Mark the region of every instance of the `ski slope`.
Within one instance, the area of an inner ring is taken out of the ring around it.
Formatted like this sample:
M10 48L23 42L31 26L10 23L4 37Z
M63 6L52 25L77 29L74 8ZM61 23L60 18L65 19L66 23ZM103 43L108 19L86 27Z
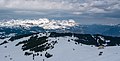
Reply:
M59 39L58 43L54 45L56 46L52 49L49 49L45 51L41 52L37 52L43 55L42 56L39 55L34 57L34 60L33 60L33 56L32 55L28 56L26 56L23 54L29 50L23 51L22 52L21 46L22 48L22 44L18 46L15 46L18 42L29 39L31 36L28 37L25 37L14 41L0 46L0 61L114 61L120 61L120 47L118 46L105 47L104 49L98 49L98 47L88 45L80 44L75 44L75 42L73 41L68 42L68 40L72 40L70 39L74 40L78 38L74 37L74 36L69 37L71 36L60 37L52 38L54 37L49 37L48 40L58 40ZM45 57L44 54L47 52L53 55L52 57L48 58ZM103 52L102 55L99 55L100 52ZM49 43L51 41L47 42ZM2 41L1 39L0 41ZM33 53L35 53L34 51ZM6 46L8 47L5 47Z

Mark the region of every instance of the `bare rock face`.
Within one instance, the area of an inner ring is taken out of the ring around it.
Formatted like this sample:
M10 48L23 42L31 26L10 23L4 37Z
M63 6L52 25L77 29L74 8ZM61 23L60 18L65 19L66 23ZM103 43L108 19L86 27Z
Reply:
M47 58L49 58L53 56L53 55L47 52L45 54L46 59Z

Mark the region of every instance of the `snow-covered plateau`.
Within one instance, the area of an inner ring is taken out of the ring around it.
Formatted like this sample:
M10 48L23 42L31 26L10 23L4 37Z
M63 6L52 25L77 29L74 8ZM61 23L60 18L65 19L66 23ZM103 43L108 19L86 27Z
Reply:
M119 43L120 39L119 37L114 37L99 35L82 34L64 33L58 33L52 32L54 33L38 33L27 35L18 36L2 39L0 39L0 61L120 61L120 41ZM91 43L88 43L89 42Z

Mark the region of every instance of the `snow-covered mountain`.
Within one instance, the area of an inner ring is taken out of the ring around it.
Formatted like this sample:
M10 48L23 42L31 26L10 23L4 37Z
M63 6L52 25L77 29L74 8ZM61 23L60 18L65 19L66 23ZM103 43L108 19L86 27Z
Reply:
M6 37L17 35L24 34L35 33L40 32L53 31L54 29L54 31L58 29L64 31L64 29L67 29L71 27L77 26L77 23L73 20L72 19L68 20L50 20L46 18L40 18L42 19L34 20L27 20L29 19L21 20L13 20L15 19L4 21L4 20L0 22L0 37L3 37L1 38Z
M61 20L63 21L57 20L50 20L46 18L41 18L43 19L33 20L27 20L29 19L23 20L13 20L15 19L4 22L0 22L0 27L21 27L19 26L26 27L27 28L36 26L41 27L45 29L56 29L60 28L58 29L70 27L77 25L77 23L75 23L75 21L71 19L69 20Z
M46 18L40 18L42 19L34 20L27 20L29 19L21 20L14 20L0 21L0 38L8 37L17 35L26 34L41 32L63 32L61 33L65 32L63 33L69 32L73 33L86 34L99 34L111 36L120 36L120 28L119 24L117 25L101 25L97 24L89 25L82 25L78 23L77 23L73 20L72 19L68 20L50 20Z
M88 34L84 34L66 33L60 33L53 32L49 33L39 33L27 34L16 36L11 37L3 39L0 39L0 57L1 61L7 61L11 60L12 61L118 61L120 60L119 55L120 57L120 51L119 53L120 47L119 49L120 41L120 37L118 37L107 36L96 34L92 35Z

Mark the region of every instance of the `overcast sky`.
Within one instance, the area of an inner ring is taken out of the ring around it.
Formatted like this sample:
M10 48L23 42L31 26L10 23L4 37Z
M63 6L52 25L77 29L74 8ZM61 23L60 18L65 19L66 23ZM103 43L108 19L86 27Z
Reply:
M88 23L92 24L93 23L118 23L116 24L120 23L120 0L0 0L0 19L15 19L13 18L18 19L16 18L22 19L23 17L23 19L27 18L34 19L46 17L47 18L53 18L58 19L56 18L63 19L74 19L78 22L80 22L84 24L84 23L88 24Z

